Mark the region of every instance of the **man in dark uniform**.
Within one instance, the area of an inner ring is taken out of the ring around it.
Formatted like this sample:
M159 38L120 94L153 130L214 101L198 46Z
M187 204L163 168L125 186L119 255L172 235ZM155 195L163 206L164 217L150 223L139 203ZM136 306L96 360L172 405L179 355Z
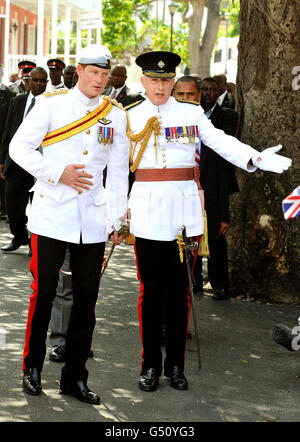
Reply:
M21 246L29 244L28 232L26 227L27 219L26 212L29 196L29 192L34 183L34 179L32 175L27 172L13 161L10 157L8 151L9 144L14 135L26 116L31 110L39 96L45 91L47 83L47 72L42 67L37 67L30 71L31 91L29 94L22 94L18 95L11 100L5 127L0 148L0 168L6 178L6 193L5 191L7 211L11 232L13 236L11 243L1 247L2 252L13 252Z
M30 77L30 73L33 68L36 67L36 63L35 63L31 61L24 60L18 63L18 67L21 71L21 81L19 81L10 86L9 86L11 90L17 94L29 94L30 90L31 90Z
M47 65L49 69L50 82L48 86L47 91L49 90L50 91L64 87L64 83L62 78L63 74L63 70L65 69L65 64L62 60L58 59L50 59L47 61Z
M0 62L0 143L3 132L7 116L8 109L10 100L17 94L10 90L7 86L2 83L4 72L3 66ZM5 182L4 177L2 174L2 170L0 170L0 219L6 219L6 214L5 193Z

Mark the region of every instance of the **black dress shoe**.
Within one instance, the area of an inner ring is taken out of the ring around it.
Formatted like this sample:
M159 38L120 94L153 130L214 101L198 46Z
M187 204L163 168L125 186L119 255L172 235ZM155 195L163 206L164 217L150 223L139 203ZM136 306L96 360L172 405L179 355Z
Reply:
M14 241L14 240L9 244L5 245L1 247L1 250L4 252L11 252L16 250L23 245L28 245L28 241L29 240L20 242L21 241Z
M65 346L62 344L58 345L56 345L52 347L49 353L49 358L51 361L58 362L64 362L65 360Z
M100 397L89 389L86 382L82 381L71 382L67 382L61 379L60 386L60 393L66 395L70 395L74 397L83 402L94 405L100 405Z
M227 294L225 290L226 289L215 289L214 292L214 294L212 299L215 300L226 300L227 298Z
M38 395L42 392L41 377L40 373L36 368L32 368L24 371L23 379L23 383L22 383L24 391L29 394L34 395Z
M139 380L138 386L141 390L149 392L152 391L156 390L159 380L159 376L155 368L149 368L142 373Z
M173 388L180 390L187 390L188 388L188 382L184 375L183 370L177 366L174 366L173 368L167 369L164 370L165 377L169 378L169 385Z

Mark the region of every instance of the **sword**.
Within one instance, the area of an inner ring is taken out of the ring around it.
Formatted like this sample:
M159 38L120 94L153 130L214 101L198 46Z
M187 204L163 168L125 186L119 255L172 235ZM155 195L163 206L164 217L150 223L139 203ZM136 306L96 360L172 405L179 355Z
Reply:
M121 223L118 230L117 229L118 233L127 235L126 236L126 238L130 236L130 231L129 227L130 219L128 218L123 219L125 220L121 220ZM102 265L101 277L102 277L108 265L110 259L115 248L115 244L112 244L112 245L109 252L107 257L104 257ZM128 215L129 217L129 213L128 211Z
M177 235L177 242L179 249L179 253L181 262L183 263L183 258L185 257L186 264L190 291L190 295L192 311L196 342L198 359L198 363L199 371L201 370L200 342L199 338L198 329L197 318L194 300L193 289L193 283L190 263L191 253L193 251L197 252L198 246L198 242L193 242L189 243L186 234L186 227L183 225Z
M102 265L101 277L101 279L108 265L108 263L111 257L115 247L115 244L112 244L112 245L109 252L107 257L104 257Z

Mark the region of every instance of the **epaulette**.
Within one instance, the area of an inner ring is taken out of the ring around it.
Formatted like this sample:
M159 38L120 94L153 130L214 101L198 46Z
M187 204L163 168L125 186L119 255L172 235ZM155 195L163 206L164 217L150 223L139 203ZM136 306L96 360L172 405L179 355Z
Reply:
M53 91L49 92L45 92L43 95L46 97L50 97L54 96L67 94L69 93L69 89L64 88L60 88L58 89L57 89Z
M201 103L196 101L190 100L180 99L176 98L176 101L184 103L188 103L193 104L199 106L200 104Z
M143 102L145 100L139 100L137 101L132 103L124 107L125 110L127 110Z
M117 101L117 100L112 98L109 96L102 95L101 98L103 98L105 100L109 101L109 102L123 110L124 110L124 108L122 104Z

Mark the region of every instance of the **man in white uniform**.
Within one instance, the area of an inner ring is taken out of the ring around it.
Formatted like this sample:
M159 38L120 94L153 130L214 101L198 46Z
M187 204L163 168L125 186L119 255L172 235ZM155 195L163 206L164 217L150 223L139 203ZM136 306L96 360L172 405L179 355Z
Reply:
M215 128L205 115L199 103L177 101L170 95L173 87L176 67L180 62L180 56L166 52L153 52L140 55L135 61L143 70L142 84L146 91L147 99L139 104L128 107L130 128L128 135L131 141L131 151L130 155L131 171L135 171L136 180L133 185L129 202L131 213L131 231L136 237L135 247L137 256L138 276L141 283L139 303L140 328L142 343L142 363L139 388L145 391L152 391L156 389L162 370L162 355L160 347L161 316L160 305L166 279L168 283L168 296L166 312L166 358L164 362L164 375L169 378L170 387L186 391L188 383L184 375L184 359L190 302L189 298L186 265L180 262L176 239L179 231L184 224L188 237L197 237L203 233L202 210L194 172L196 149L199 139L227 160L251 173L258 168L280 173L291 165L291 160L276 154L280 146L260 152Z
M24 351L23 370L23 389L30 394L37 395L41 393L41 374L46 348L45 342L53 300L56 294L59 271L63 263L67 246L69 247L73 287L73 304L66 342L65 365L62 370L60 386L62 394L70 394L87 403L100 404L100 398L87 387L88 370L85 366L90 348L95 321L95 308L98 292L105 242L119 220L126 213L127 205L129 143L126 137L126 113L116 102L99 96L105 85L110 74L111 54L104 46L92 45L82 50L77 68L79 79L77 86L73 90L62 89L46 94L42 97L22 124L10 144L10 155L13 160L36 178L33 201L27 228L32 232L32 260L30 266L34 279L30 301ZM124 236L115 231L111 236L115 244L120 243ZM107 166L107 190L102 187L103 170ZM43 156L37 149L42 144Z

